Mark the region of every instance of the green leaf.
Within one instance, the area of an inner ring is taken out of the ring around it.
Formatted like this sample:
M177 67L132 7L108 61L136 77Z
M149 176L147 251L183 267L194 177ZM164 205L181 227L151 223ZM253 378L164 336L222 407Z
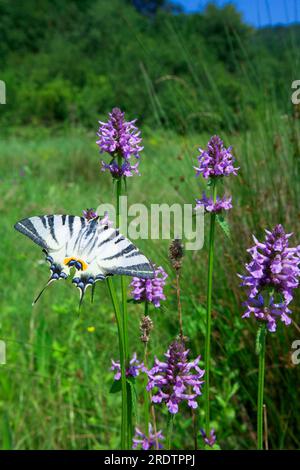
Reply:
M116 393L120 392L122 387L121 383L121 379L119 380L114 380L111 386L109 393Z
M230 227L226 219L224 219L224 217L218 214L216 218L218 223L224 232L227 238L231 238Z
M135 384L135 378L133 377L129 377L127 378L128 390L128 397L130 400L133 414L137 419L137 394Z
M2 428L2 450L10 450L13 448L12 439L11 429L10 427L9 420L8 416L6 412L3 413Z
M264 324L259 326L256 338L256 353L258 356L260 352L263 344L266 333L266 329Z
M257 332L255 346L255 350L257 355L259 355L261 348L261 341L260 336L261 332L261 328L259 328Z

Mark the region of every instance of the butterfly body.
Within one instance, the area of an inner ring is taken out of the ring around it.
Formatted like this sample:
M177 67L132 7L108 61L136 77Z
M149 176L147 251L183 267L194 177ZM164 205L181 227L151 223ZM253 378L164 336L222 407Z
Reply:
M47 285L56 280L65 279L69 276L71 268L75 268L75 274L72 281L80 291L81 301L88 286L111 275L126 275L144 278L154 278L154 271L152 265L144 255L126 238L116 229L102 223L98 217L88 221L83 217L68 215L44 215L23 219L15 224L15 229L27 236L42 248L50 265L51 275Z

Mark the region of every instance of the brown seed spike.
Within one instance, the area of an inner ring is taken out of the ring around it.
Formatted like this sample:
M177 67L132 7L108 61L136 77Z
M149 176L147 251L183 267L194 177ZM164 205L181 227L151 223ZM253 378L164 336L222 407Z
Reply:
M141 320L140 325L141 337L140 337L142 342L146 344L149 340L150 333L153 328L153 323L150 317L148 316L144 316Z
M182 263L182 259L184 255L184 248L182 243L180 239L176 238L171 243L169 247L169 258L171 262L172 266L175 270L179 270L181 267Z

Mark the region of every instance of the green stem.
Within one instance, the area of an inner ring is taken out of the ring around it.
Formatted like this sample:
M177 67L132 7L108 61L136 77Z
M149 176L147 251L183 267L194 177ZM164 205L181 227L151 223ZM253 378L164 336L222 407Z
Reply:
M151 406L151 404L149 398L149 393L146 389L147 383L147 377L145 373L144 397L144 410L145 428L145 432L148 437L149 419L149 406ZM147 368L148 350L148 342L145 342L144 347L144 361L143 361L146 368ZM144 310L144 316L148 316L148 303L149 302L145 301Z
M122 306L123 337L124 345L124 355L125 367L127 367L129 363L129 357L128 334L128 322L127 299L127 284L124 276L121 276L121 284ZM130 386L128 383L127 390L127 419L128 431L127 445L130 450L132 443L133 432L132 419L132 415L131 392ZM122 194L122 180L121 178L117 180L117 189L116 220L116 225L119 230L121 225L120 206L120 198ZM118 157L119 165L122 165L121 157Z
M179 329L179 333L181 341L183 341L183 330L182 315L182 311L180 295L180 270L177 269L176 272L176 287L177 301L178 315Z
M258 387L258 392L257 413L257 450L263 450L263 410L264 388L265 364L265 356L266 334L266 325L264 324L260 327L260 331L258 334L260 335L259 344L260 342L259 353L259 364Z
M145 429L145 433L148 437L149 419L149 407L151 406L149 398L149 393L146 388L147 384L147 377L145 373L144 388L144 411ZM145 343L144 352L144 364L146 368L147 366L147 343Z
M149 409L150 409L152 419L154 435L155 435L155 449L158 450L159 446L157 435L156 415L153 402L152 401L152 391L147 392L146 388L147 386L147 378L145 379L144 394L144 410L145 426L146 430L145 432L148 437L149 433L149 422L150 424ZM144 355L144 364L148 370L148 342L145 342ZM149 302L145 300L144 311L144 315L145 317L149 315ZM149 337L148 340L149 342Z
M198 450L198 438L197 440L198 432L197 419L196 414L196 410L192 408L191 409L192 419L193 427L194 445L194 450Z
M122 276L121 279L122 302L123 314L123 318L124 338L125 354L125 358L127 365L129 362L129 356L128 335L128 320L127 299L127 284L124 276Z
M132 403L133 398L132 397L132 390L129 384L127 384L127 448L130 449L132 448L133 432L133 423L132 416L133 412Z
M132 449L133 431L132 421L133 407L133 400L132 393L134 393L128 382L127 384L127 449Z
M173 414L169 414L168 417L167 434L167 449L170 450L171 450L171 445L173 429L174 420L174 416Z
M145 426L146 430L145 432L148 437L149 419L149 391L148 393L146 389L147 383L147 377L145 373L145 377L144 398L144 408ZM144 366L147 367L148 357L148 342L145 342L144 353ZM145 310L144 312L145 318L148 314L148 303L146 300L145 305Z
M125 355L126 363L130 362L129 361L128 338L128 330L127 299L127 287L126 282L124 276L121 276L121 285L122 299L123 321L124 343L125 351ZM122 194L122 180L118 178L117 183L117 192L116 225L119 230L121 225L120 206L120 198ZM121 163L119 160L119 166Z
M144 310L144 316L148 316L149 309L149 305L148 301L145 301Z
M210 396L209 392L210 384L210 367L211 345L211 322L212 300L213 278L214 250L215 226L216 214L212 213L210 223L209 248L208 274L207 289L207 301L206 324L205 349L205 380L204 397L205 419L205 430L208 436L210 432ZM217 197L216 188L216 183L217 182L213 181L213 201L215 202Z
M121 446L122 450L127 449L127 438L126 440L127 432L127 387L126 372L125 357L123 329L122 315L120 309L120 307L115 288L112 278L107 278L107 283L110 295L114 309L117 323L119 342L121 373L122 402L122 408L121 431Z

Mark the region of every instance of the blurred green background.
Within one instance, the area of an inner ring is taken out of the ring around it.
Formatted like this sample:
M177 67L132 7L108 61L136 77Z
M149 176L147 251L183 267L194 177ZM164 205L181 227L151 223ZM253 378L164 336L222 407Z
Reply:
M114 376L109 370L111 358L118 359L117 330L105 283L97 283L94 305L86 297L82 310L78 312L78 294L70 282L53 284L33 309L30 304L48 277L47 267L37 247L13 230L13 223L24 217L39 214L61 213L80 214L83 209L114 201L115 195L110 176L100 172L100 159L95 141L98 124L114 106L122 107L129 119L137 118L144 137L144 150L140 167L142 176L128 180L129 203L193 203L205 187L193 171L199 146L205 146L211 134L219 133L227 145L232 145L241 170L239 177L226 180L225 187L232 194L234 207L229 216L231 239L226 238L220 227L217 234L213 319L212 417L221 449L255 449L256 429L257 358L255 354L255 322L241 319L245 294L239 287L238 272L242 272L253 233L262 238L264 229L281 222L288 231L294 231L294 245L300 242L299 174L300 160L299 108L291 103L291 83L299 77L300 25L255 29L245 24L233 6L220 8L210 5L202 13L187 15L163 1L158 9L135 8L131 1L112 0L0 1L0 79L6 82L6 105L0 105L0 160L1 262L0 337L7 344L7 365L0 365L0 445L2 449L98 449L117 448L120 443L120 396L108 393ZM288 328L280 325L276 334L268 335L265 402L267 406L269 447L275 449L299 449L300 402L298 398L300 367L291 363L291 345L300 335L298 294L293 304L293 324ZM207 245L200 252L187 252L182 272L182 296L184 329L193 356L204 351ZM161 264L169 274L164 307L150 311L155 326L150 345L150 357L162 355L178 332L174 275L168 263L168 240L152 241L138 241L139 247L157 264ZM186 449L193 448L192 421L189 409L183 407L174 425L174 447ZM130 350L141 355L143 350L139 337L139 323L143 307L130 304ZM165 410L158 408L158 428L166 432L167 418ZM200 397L198 410L199 426L203 421L203 404ZM138 408L136 421L143 430L143 417ZM137 384L140 398L143 385L142 381Z

